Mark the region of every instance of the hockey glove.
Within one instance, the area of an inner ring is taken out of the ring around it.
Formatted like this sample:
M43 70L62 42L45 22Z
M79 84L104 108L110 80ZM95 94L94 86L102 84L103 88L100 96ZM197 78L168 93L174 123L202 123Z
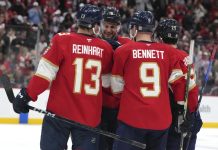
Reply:
M203 123L199 112L194 112L195 119L194 120L192 131L192 134L195 135L199 132L201 128Z
M191 131L193 128L194 123L195 119L195 117L193 113L187 112L186 116L180 126L180 129L182 133L184 133L191 132Z
M106 39L107 42L112 46L114 50L120 46L121 44L117 41L110 39Z
M182 122L183 124L184 116L183 118L184 106L182 105L176 104L174 105L173 114L173 125L175 129L176 134L177 133L181 133L181 129L180 129Z
M13 102L13 108L15 112L19 114L20 113L27 113L29 112L28 103L31 99L28 95L25 88L22 88L16 97Z

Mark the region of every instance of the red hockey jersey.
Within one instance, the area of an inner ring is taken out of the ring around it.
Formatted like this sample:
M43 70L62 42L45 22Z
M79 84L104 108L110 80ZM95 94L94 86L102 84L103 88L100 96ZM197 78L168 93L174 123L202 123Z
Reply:
M34 100L36 100L38 95L48 88L50 83L50 93L47 106L47 110L61 116L89 126L96 127L100 123L102 104L102 86L109 89L110 83L110 79L103 77L108 75L111 71L112 66L113 52L112 47L106 42L98 38L81 34L73 33L58 33L52 40L49 47L45 52L39 63L36 73L31 80L27 87L27 91L30 97Z
M120 110L118 116L118 120L122 121L129 125L137 128L157 130L162 130L167 128L170 126L172 119L170 107L169 95L168 88L168 84L172 85L172 90L175 91L174 96L176 100L180 101L184 99L185 87L185 80L183 71L185 66L182 58L178 53L178 50L165 44L155 43L135 42L131 42L120 47L115 51L114 58L114 63L112 71L111 85L113 93L117 94L122 92L120 106Z
M118 35L117 40L121 45L122 45L127 43L133 40L129 39L131 38L119 36Z
M196 77L194 67L194 65L192 65L190 77L189 82L189 86L188 103L188 108L190 112L192 112L196 111L196 107L198 104L198 94L199 90L197 85L196 82ZM188 71L187 65L190 58L189 57L189 56L185 51L181 50L178 49L178 54L181 58L182 60L183 58L183 62L181 62L181 66L183 66L182 68L183 74L184 72L185 79L187 79L187 75ZM182 101L177 101L178 104L183 105L184 105L184 100L180 100ZM178 89L180 91L174 91L174 93L179 92L181 91Z
M120 99L115 97L110 91L107 91L103 90L103 106L109 108L117 108L119 107ZM119 36L118 35L117 40L121 45L122 45L132 41L131 39L125 37Z

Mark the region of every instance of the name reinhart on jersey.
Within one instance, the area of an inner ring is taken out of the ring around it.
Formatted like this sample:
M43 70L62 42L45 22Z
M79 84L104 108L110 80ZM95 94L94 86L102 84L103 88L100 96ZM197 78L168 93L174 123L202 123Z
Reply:
M154 50L152 50L148 49L150 50L140 49L134 49L136 50L132 50L133 59L134 58L151 58L156 59L154 58L160 59L164 59L164 51Z
M95 55L101 57L102 57L102 54L104 49L94 46L86 45L81 45L73 44L72 49L72 53L81 54L91 55Z

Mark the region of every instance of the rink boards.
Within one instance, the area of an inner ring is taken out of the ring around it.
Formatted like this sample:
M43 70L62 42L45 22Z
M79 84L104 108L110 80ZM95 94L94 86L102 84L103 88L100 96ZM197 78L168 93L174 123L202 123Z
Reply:
M0 123L8 123L15 124L20 123L37 124L41 124L43 115L37 112L31 111L27 114L23 114L19 115L14 112L11 104L10 104L4 91L1 87L0 89ZM200 108L200 112L202 117L203 123L204 121L203 127L208 128L218 128L218 97L208 96L204 96L202 99L201 107ZM40 95L37 101L38 102L31 102L30 105L35 107L38 108L45 110L48 97L49 91L46 91ZM15 94L18 93L19 89L13 89Z

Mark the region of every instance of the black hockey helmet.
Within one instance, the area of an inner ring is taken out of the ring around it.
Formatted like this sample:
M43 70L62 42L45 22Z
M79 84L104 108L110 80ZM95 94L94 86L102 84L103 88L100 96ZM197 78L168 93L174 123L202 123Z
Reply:
M153 32L153 30L155 26L155 19L153 13L149 11L145 11L139 10L140 11L136 11L133 15L131 19L130 18L129 26L130 30L133 26L136 26L138 31L145 32Z
M121 23L121 17L119 11L120 10L118 10L114 7L109 7L105 8L105 9L103 13L103 20L109 22L119 24Z
M80 26L88 28L93 28L93 27L96 23L99 24L102 19L102 13L101 11L97 6L88 4L84 6L79 10L79 12L77 14L78 26Z
M180 32L180 28L178 22L174 19L164 19L160 21L154 32L155 36L158 38L162 38L163 42L165 43L172 44L176 44L178 40Z

